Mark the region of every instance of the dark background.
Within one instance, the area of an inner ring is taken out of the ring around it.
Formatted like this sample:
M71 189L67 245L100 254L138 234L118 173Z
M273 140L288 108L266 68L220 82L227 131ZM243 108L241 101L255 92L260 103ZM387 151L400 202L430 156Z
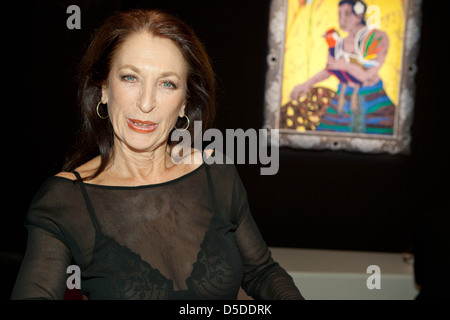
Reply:
M8 299L26 246L26 233L22 221L32 198L46 178L59 172L67 149L72 144L76 126L77 113L76 90L76 69L93 31L107 15L114 11L136 7L159 8L175 14L191 25L206 46L218 78L218 103L217 128L224 130L228 128L262 128L263 116L269 11L270 0L221 0L85 1L40 1L3 12L7 21L6 36L2 50L9 56L2 67L5 84L2 91L5 102L3 129L4 158L8 160L4 172L6 192L3 196L4 209L1 230L0 266L2 271L1 297ZM236 165L246 187L252 212L268 245L275 246L326 249L403 252L411 249L412 232L422 217L446 204L448 196L448 135L446 126L449 106L446 85L449 63L445 46L448 41L441 31L443 27L444 1L437 7L435 2L424 0L422 10L421 46L417 62L416 89L411 151L410 155L365 154L342 151L317 151L282 148L280 152L280 170L275 176L260 176L260 165ZM66 7L76 3L81 9L81 30L68 30Z

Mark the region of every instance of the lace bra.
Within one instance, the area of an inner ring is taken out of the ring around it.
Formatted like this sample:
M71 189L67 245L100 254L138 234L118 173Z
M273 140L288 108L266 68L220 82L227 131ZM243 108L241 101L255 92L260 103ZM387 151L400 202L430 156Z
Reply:
M216 217L213 218L201 244L197 259L192 268L191 276L186 280L187 290L174 290L173 282L162 274L158 269L154 268L139 255L124 245L120 244L111 237L104 234L100 229L87 191L83 183L78 183L80 187L96 232L94 249L91 264L82 274L82 293L92 299L120 299L161 300L174 299L178 300L211 299L225 299L229 300L236 299L242 280L242 263L240 256L230 232L224 235L219 233L218 229L223 228L224 222ZM78 172L73 173L81 180Z

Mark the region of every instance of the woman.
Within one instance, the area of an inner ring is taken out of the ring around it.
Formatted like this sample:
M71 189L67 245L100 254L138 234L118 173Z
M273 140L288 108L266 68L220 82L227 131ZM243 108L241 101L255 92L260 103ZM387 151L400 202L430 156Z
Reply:
M340 0L339 5L339 26L344 31L349 33L343 40L334 29L328 30L325 37L330 47L326 67L304 83L298 85L291 91L291 98L295 100L308 92L314 84L325 80L332 75L340 79L336 97L328 107L325 114L316 130L393 135L395 107L385 92L382 81L378 73L384 62L389 45L389 39L385 32L367 27L364 18L367 8L363 1L357 0Z
M184 161L175 163L171 158L172 143L169 138L172 130L191 130L190 122L202 120L204 131L213 122L215 83L210 61L198 39L186 25L174 17L158 11L135 10L111 16L98 30L81 63L81 86L80 91L83 119L81 142L64 167L64 171L46 181L35 197L26 216L29 242L11 299L60 299L64 296L68 266L74 264L81 268L81 292L89 299L236 299L240 286L255 299L303 299L290 276L273 260L252 218L243 185L233 166ZM202 155L200 150L193 150L191 156ZM204 157L211 156L211 151L205 151Z

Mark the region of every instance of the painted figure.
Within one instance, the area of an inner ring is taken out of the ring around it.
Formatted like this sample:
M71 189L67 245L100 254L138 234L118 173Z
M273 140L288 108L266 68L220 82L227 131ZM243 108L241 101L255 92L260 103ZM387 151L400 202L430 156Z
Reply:
M362 1L342 0L339 4L339 23L342 30L349 34L343 39L336 30L332 29L327 30L324 36L329 48L327 63L325 68L305 82L294 87L290 95L293 100L297 100L310 91L315 84L334 76L340 80L336 94L330 102L321 118L320 123L314 130L321 131L347 132L392 135L393 134L395 107L384 90L383 83L378 73L385 60L389 45L389 40L386 33L378 29L368 27L364 18L367 8L366 4Z

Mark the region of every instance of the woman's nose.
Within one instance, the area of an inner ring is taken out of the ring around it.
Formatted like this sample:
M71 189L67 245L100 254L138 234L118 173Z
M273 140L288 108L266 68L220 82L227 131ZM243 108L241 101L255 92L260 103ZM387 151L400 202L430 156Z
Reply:
M138 102L138 105L142 112L147 113L151 112L156 106L156 91L154 87L146 85L148 86L143 87L141 91L140 98Z

